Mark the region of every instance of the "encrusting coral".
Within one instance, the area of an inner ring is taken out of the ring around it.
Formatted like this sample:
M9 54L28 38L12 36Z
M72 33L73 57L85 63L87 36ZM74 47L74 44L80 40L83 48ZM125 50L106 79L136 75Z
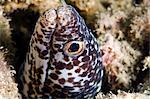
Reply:
M4 18L3 9L1 5L0 8L0 20L1 18L0 23L0 99L19 99L18 97L19 95L17 85L14 80L13 77L15 73L15 70L11 70L9 69L14 66L8 65L7 61L8 62L14 61L12 60L14 59L10 59L15 55L13 55L14 53L14 49L16 49L12 47L12 43L11 36L10 26L9 23L10 19L9 19L5 17Z
M5 50L9 51L7 52L10 52L5 55L7 57L5 57L7 60L7 62L12 63L13 63L14 60L13 59L15 56L15 54L14 54L16 50L13 46L13 42L11 38L11 30L9 22L10 22L10 19L7 17L6 16L3 11L3 7L1 5L0 7L0 47L3 46Z
M101 13L99 20L98 20L96 25L97 29L96 30L98 35L100 35L98 39L99 39L102 46L101 45L101 49L104 55L103 54L103 59L104 59L103 63L105 67L106 73L108 76L108 82L113 85L111 85L113 90L117 88L117 87L121 87L123 86L128 89L131 83L131 80L135 79L134 71L136 63L136 62L141 55L141 52L137 50L134 50L128 42L124 40L124 36L123 32L120 27L120 22L126 18L127 16L122 12L114 12L113 15L109 16L111 15L108 13Z
M103 53L103 62L105 67L106 73L107 78L109 86L112 90L121 89L128 89L132 87L133 81L137 80L137 74L141 72L140 71L141 65L138 63L142 63L142 57L145 57L145 54L148 53L146 46L144 44L146 41L149 45L149 36L150 30L146 27L149 27L149 10L147 6L142 5L142 7L134 7L134 6L127 8L128 12L123 9L118 11L112 7L108 8L108 12L101 12L97 15L98 19L97 20L97 24L95 25L96 29L96 32L98 36L98 39L101 45L101 49Z
M0 6L0 20L1 18L0 23L0 47L2 45L6 46L10 44L9 43L11 40L11 34L10 27L9 23L10 19L6 19L8 18L4 17L3 12L3 8L4 7ZM6 40L7 40L7 41L6 42Z
M0 51L0 99L19 99L19 95L17 85L12 78L13 74L14 76L15 70L11 70L9 69L10 67L4 59L4 52L2 51Z
M11 0L7 1L7 0L4 2L5 1L2 2L4 9L5 12L9 13L15 11L13 10L22 9L27 9L29 7L33 8L33 10L38 11L41 13L50 8L52 8L56 7L60 4L59 0Z
M104 93L100 93L95 97L98 99L142 99L140 98L145 99L149 99L150 97L150 96L144 95L146 94L134 93L129 93L122 91L118 90L118 94L117 95L112 93L110 93L106 95L102 94Z
M144 66L143 70L150 68L150 56L146 56L148 57L145 57L144 61L143 59Z

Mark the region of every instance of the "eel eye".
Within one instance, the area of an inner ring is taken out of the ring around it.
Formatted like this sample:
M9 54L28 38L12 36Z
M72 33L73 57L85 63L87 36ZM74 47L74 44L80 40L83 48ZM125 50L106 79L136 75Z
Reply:
M84 49L84 43L81 41L72 41L68 43L67 42L64 48L65 53L69 55L78 55L82 53Z

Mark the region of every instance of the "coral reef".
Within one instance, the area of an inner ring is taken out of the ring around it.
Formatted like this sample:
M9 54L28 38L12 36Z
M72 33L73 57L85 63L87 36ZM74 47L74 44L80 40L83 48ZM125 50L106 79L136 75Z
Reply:
M148 99L150 92L150 77L149 73L150 67L150 39L150 0L88 0L66 0L67 3L75 7L77 10L85 20L88 26L97 38L97 39L101 46L101 50L103 54L103 63L105 67L105 74L103 86L103 94L101 93L98 94L97 99L101 99L105 98L112 99L126 99L124 98L138 99L142 97L142 99ZM8 52L4 53L2 50L0 53L0 74L2 75L0 78L0 97L9 99L11 95L16 99L17 99L18 95L18 90L11 74L9 69L6 69L10 66L9 64L13 65L15 69L17 74L18 69L22 62L23 62L30 38L34 29L34 26L39 16L39 14L43 13L47 9L56 7L60 5L60 0L1 0L0 3L0 47ZM123 90L127 92L118 91L118 89ZM132 92L134 93L126 93L128 92ZM111 91L111 94L108 92ZM15 75L12 76L16 77Z
M3 47L6 51L7 49L9 53L5 54L5 56L8 56L4 58L8 60L6 61L10 63L15 63L13 62L14 60L13 59L15 56L14 52L15 54L16 50L13 46L13 42L11 38L11 30L9 22L10 22L10 19L7 17L6 16L3 12L3 8L4 7L0 6L0 20L1 18L0 23L0 47Z
M106 95L102 94L104 93L100 93L95 97L98 99L142 99L140 98L145 99L149 99L150 97L150 96L144 95L146 94L134 93L130 93L124 92L119 90L117 95L113 94L114 93L110 93Z
M109 7L107 12L101 12L97 15L98 19L97 20L97 24L95 25L96 29L96 32L98 36L98 40L100 41L101 45L101 49L104 55L103 56L103 60L106 72L106 78L108 83L107 83L105 87L109 84L109 91L110 89L114 91L117 89L122 89L126 90L130 89L132 91L133 84L137 83L136 80L138 80L138 74L140 77L141 69L142 68L146 66L146 68L148 63L147 61L145 65L141 66L142 60L145 57L147 57L149 50L149 46L145 45L150 43L148 39L149 39L150 33L149 29L146 27L150 27L149 16L149 7L145 5L141 5L140 7L131 6L129 3L130 7L127 8L123 6L121 6L125 8L121 8L123 10L120 10L120 7L116 9L112 6ZM110 4L113 5L113 3Z
M4 52L2 51L0 51L0 99L19 99L19 95L17 85L12 78L13 74L14 76L15 70L10 70L9 68L11 67L6 63L8 62L4 61Z
M3 12L3 8L4 7L0 6L0 20L1 18L0 23L0 46L4 45L2 46L8 46L8 48L10 44L9 44L11 41L11 34L9 22L10 20L5 17L4 18ZM7 40L7 41L6 42L6 40Z
M146 56L148 57L145 57L144 61L143 59L144 66L143 70L150 68L150 56Z
M2 1L1 3L4 7L4 11L9 13L12 12L17 9L26 9L30 7L31 8L36 11L38 11L42 13L44 11L50 8L52 8L56 7L60 4L59 0L4 0L6 1Z

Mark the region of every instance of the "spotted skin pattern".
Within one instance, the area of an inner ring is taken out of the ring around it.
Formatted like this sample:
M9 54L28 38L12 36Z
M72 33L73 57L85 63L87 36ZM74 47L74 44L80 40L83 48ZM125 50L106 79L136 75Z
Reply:
M84 20L81 17L73 7L69 5L64 5L66 6L61 6L56 9L51 9L42 14L36 24L34 32L31 38L28 53L27 53L25 62L23 65L21 78L21 92L24 99L47 99L51 98L58 99L82 99L93 98L96 94L96 93L100 91L102 82L103 70L102 61L100 51L100 49L96 40L85 24ZM81 42L82 44L80 53L71 54L66 51L65 46L71 42Z

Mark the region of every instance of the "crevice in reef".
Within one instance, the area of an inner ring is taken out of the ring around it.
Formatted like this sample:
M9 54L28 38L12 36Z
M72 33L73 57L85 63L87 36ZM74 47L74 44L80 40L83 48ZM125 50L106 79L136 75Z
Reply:
M14 61L15 61L13 65L15 70L16 70L16 75L17 75L19 68L23 62L25 58L25 57L28 47L31 36L34 30L35 25L37 20L39 16L39 13L37 12L32 11L34 10L28 9L16 9L18 10L14 10L11 14L10 12L7 16L9 16L11 19L10 24L11 32L12 32L11 36L14 43L15 43L14 46L16 49L15 57Z

